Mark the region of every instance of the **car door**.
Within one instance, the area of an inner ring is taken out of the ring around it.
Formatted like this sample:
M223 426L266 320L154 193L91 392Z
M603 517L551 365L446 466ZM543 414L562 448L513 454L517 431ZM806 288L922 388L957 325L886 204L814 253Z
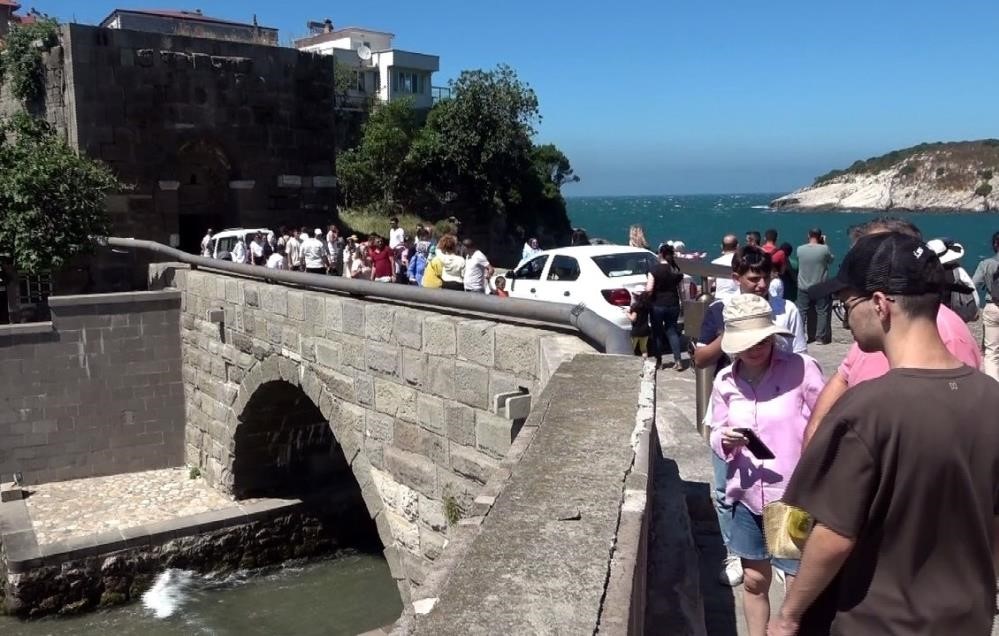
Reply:
M581 273L579 261L574 257L562 254L556 254L552 258L548 268L544 275L544 280L538 290L537 299L563 303L575 303L581 301L581 292L578 281Z
M510 297L537 299L538 288L545 270L545 267L550 257L546 253L535 257L527 261L514 270L507 283L507 289Z

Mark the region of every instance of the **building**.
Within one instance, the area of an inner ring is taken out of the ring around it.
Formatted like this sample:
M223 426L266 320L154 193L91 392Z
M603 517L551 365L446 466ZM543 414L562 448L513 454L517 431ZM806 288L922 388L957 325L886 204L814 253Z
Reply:
M373 97L385 102L405 97L413 98L415 108L430 108L444 89L435 88L432 84L433 74L439 70L439 56L393 49L392 42L395 34L357 27L335 28L330 19L323 22L309 22L310 36L295 40L294 47L303 51L335 56L336 60L351 71L351 87L346 96L346 105L360 105L365 100Z
M19 24L32 24L36 19L34 12L24 15L17 15L15 12L22 6L14 0L0 0L0 38L3 38L9 31L12 25Z
M254 15L252 23L241 23L205 16L197 9L192 11L180 10L116 9L99 24L104 28L142 31L168 35L175 35L278 46L278 30L274 28L259 26Z

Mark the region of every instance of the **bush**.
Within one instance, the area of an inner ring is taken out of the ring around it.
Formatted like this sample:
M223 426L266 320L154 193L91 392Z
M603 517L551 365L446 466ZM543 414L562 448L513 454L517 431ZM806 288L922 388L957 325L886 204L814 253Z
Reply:
M990 181L993 177L993 170L981 170L978 174L984 181Z
M993 189L992 185L987 183L981 183L976 189L974 193L976 196L987 197L992 193Z
M31 101L41 96L44 89L44 71L42 63L42 50L51 48L58 43L58 24L53 20L44 18L28 25L14 25L7 36L5 49L0 56L0 79L9 86L14 96L23 102ZM36 47L35 43L41 41L41 48Z
M936 169L935 173L937 177L943 177L946 173L946 172L945 168L941 167L940 167Z

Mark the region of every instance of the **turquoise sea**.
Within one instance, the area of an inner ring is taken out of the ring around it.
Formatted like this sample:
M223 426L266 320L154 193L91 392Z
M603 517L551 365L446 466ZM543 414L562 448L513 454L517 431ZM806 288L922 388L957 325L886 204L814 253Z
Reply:
M781 194L736 194L732 195L685 195L594 197L574 197L566 199L572 226L585 228L590 238L604 238L616 243L627 243L629 225L641 224L653 249L664 240L683 240L689 251L703 251L713 257L719 253L721 238L727 232L735 233L742 243L746 231L773 228L779 231L779 241L796 245L806 242L808 228L818 227L824 231L835 255L842 255L848 247L848 227L878 215L869 211L802 212L769 210L767 203ZM999 213L908 213L893 211L895 215L907 218L918 226L926 239L948 237L955 239L965 247L964 267L971 273L981 258L992 256L990 242L992 233L999 230Z

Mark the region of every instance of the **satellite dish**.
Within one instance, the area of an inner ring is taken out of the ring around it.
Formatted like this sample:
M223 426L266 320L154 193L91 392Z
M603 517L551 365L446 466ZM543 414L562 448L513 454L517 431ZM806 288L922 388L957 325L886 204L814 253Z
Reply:
M364 61L369 61L372 57L372 52L369 46L363 44L357 47L356 52L359 58Z

